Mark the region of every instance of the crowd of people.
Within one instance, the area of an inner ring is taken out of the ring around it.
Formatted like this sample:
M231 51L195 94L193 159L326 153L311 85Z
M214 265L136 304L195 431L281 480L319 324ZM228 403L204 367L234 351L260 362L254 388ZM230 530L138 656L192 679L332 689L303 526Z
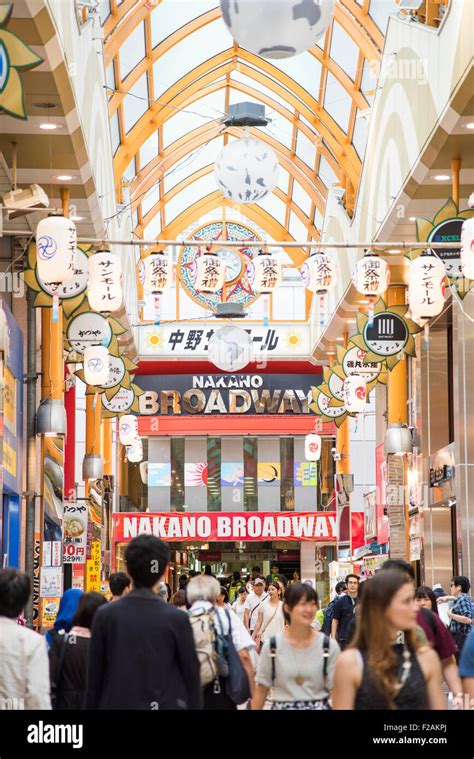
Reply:
M140 535L128 544L125 554L127 572L110 575L110 602L102 594L71 589L64 593L54 628L44 636L16 623L32 592L28 576L11 568L0 570L0 702L7 708L79 710L83 709L154 710L231 710L239 708L285 710L433 710L474 708L474 610L468 577L454 576L448 594L440 586L415 588L412 565L400 560L388 560L372 578L364 581L353 573L336 585L336 594L324 611L319 608L318 594L311 584L300 582L296 572L290 582L274 567L265 578L256 566L246 579L237 572L221 584L208 566L204 572L182 577L174 596L163 581L170 559L169 545L151 535Z

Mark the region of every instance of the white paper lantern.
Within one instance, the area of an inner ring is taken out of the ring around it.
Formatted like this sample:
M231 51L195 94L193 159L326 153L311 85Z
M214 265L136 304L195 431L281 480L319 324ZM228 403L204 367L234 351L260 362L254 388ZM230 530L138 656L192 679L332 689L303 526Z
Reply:
M173 277L172 263L169 257L162 252L149 254L144 260L145 270L145 275L144 288L146 293L155 294L162 293L164 289L171 286Z
M220 0L223 19L234 39L243 47L251 52L268 59L278 59L291 57L309 49L324 34L331 20L335 0L307 0L303 2L296 0Z
M308 461L319 461L321 454L322 441L320 436L316 433L312 433L305 436L305 459Z
M319 252L311 255L303 264L299 270L301 277L306 288L310 291L320 295L324 295L334 288L337 282L337 276L338 270L337 263L332 256Z
M93 346L86 347L84 354L83 362L85 382L90 385L101 385L108 381L110 369L110 360L108 348L104 346Z
M193 281L195 288L202 293L214 293L220 290L224 286L226 274L226 266L225 261L208 249L195 260L195 268L192 273Z
M143 457L143 446L141 438L136 438L131 445L127 446L127 458L129 462L134 463L138 463L142 461Z
M36 254L38 275L43 282L48 284L61 285L71 280L74 276L77 235L75 224L71 219L57 215L42 219L37 225L36 238Z
M461 233L461 267L463 275L468 279L474 280L474 218L470 218L463 222Z
M278 181L278 160L273 150L263 142L249 137L245 137L228 143L219 153L215 162L215 176L218 186L225 197L237 203L254 203L262 199L273 191Z
M385 292L389 283L389 272L387 264L384 259L375 254L366 254L357 262L353 280L356 290L362 295L367 297L374 296L379 296Z
M444 307L444 294L446 275L444 265L438 257L430 255L421 255L410 262L408 278L408 301L411 314L415 319L428 318L438 315Z
M248 365L253 359L254 355L253 350L253 341L249 334L244 330L238 327L229 327L219 328L212 336L209 341L208 348L208 360L223 371L230 372L236 372Z
M366 396L367 392L365 380L361 377L356 375L350 375L344 380L343 387L344 406L347 412L352 413L358 413L364 410L366 403Z
M119 257L109 251L101 251L89 257L88 268L88 282L87 295L90 306L94 311L105 313L116 311L122 307L122 269Z
M127 414L119 418L119 435L120 443L125 446L132 445L138 437L138 419L135 415Z
M258 255L249 261L246 268L246 276L254 292L265 294L271 293L281 284L283 276L282 264L276 256L264 251L260 251Z

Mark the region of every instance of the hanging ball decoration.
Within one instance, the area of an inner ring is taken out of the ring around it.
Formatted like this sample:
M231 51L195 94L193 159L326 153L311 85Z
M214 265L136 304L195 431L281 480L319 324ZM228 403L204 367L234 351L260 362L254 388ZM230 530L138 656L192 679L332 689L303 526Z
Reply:
M446 278L446 273L444 265L438 257L433 255L421 255L410 262L408 277L408 302L412 316L416 319L430 318L439 314L444 306L444 294Z
M389 270L386 261L376 254L372 253L367 253L357 262L353 280L354 286L359 293L367 297L378 296L385 292L389 283Z
M271 293L281 284L283 277L283 271L282 264L277 257L261 249L256 257L247 262L246 275L253 291L262 294L267 294Z
M305 436L305 459L308 461L318 461L321 455L322 441L321 437L317 433L312 433Z
M470 218L463 222L461 232L461 267L463 275L468 279L474 280L474 218Z
M209 340L208 349L208 360L223 371L230 372L236 372L248 365L253 360L253 344L252 339L246 331L238 327L232 327L224 327L216 331Z
M344 380L343 387L344 409L349 413L358 413L363 411L365 407L367 390L365 380L361 377L357 375L350 375Z
M99 346L93 345L87 347L84 352L83 361L84 374L85 382L89 385L101 385L108 381L110 369L110 358L108 348L104 346Z
M330 23L334 6L334 0L220 0L221 11L223 19L233 37L240 45L255 54L269 59L289 58L307 50L323 35Z
M93 310L102 313L107 313L119 310L122 305L122 269L120 260L118 256L107 250L101 251L91 256L88 263L88 280L87 295L90 306Z
M275 189L278 179L278 160L273 150L263 142L249 137L243 137L227 144L219 153L216 159L214 172L217 184L225 197L237 203L254 203L264 198Z
M338 269L337 262L330 255L319 252L315 252L303 263L299 270L303 283L308 290L319 295L324 295L333 289L337 282Z
M135 415L127 414L119 418L119 439L121 444L125 446L132 445L136 440L138 436L138 419Z
M201 254L195 261L195 266L192 271L192 277L195 288L202 293L215 293L222 289L224 285L226 276L226 266L225 261L218 256L210 247L206 247L206 252Z
M77 233L75 225L72 220L61 215L54 215L43 219L38 223L36 234L36 249L37 269L39 277L45 284L62 285L73 279L75 268L75 258L77 242Z
M143 457L143 446L141 438L137 437L131 445L127 446L126 452L128 461L132 463L138 463L142 461Z
M159 294L172 285L173 275L172 263L170 259L162 250L158 252L150 254L144 259L145 271L144 289L147 294Z

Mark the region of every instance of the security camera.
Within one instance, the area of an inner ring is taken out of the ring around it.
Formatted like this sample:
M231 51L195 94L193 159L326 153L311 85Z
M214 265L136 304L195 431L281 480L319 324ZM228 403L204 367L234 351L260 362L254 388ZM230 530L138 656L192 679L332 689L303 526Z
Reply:
M331 453L333 457L336 455L337 450L334 446L332 449L331 447Z

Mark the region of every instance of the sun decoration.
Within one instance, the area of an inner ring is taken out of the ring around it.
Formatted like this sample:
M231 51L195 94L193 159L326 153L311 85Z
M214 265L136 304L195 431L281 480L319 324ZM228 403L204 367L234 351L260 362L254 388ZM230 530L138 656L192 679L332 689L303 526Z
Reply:
M92 246L78 245L76 249L75 260L75 269L73 278L65 284L61 285L50 284L42 281L38 274L36 260L36 247L33 242L28 248L27 262L28 266L24 273L24 282L37 293L34 302L34 307L52 307L54 293L59 295L65 318L67 319L87 302L87 293L88 260L91 255Z
M10 19L13 9L13 3L0 4L0 109L16 118L26 120L27 116L25 107L23 83L19 72L38 67L44 59L39 56L15 34L5 29Z
M301 333L296 331L292 331L287 333L284 339L287 347L291 350L295 350L300 347L303 341L303 337Z
M460 243L462 223L467 219L474 217L474 209L458 210L458 206L450 197L443 207L438 211L433 220L421 217L416 220L416 226L417 240L421 242L449 242ZM461 268L461 254L459 248L450 248L442 250L432 250L443 261L450 286L455 286L460 297L464 298L468 292L472 289L474 282L464 277ZM427 250L429 246L422 248L416 249L404 254L411 259L415 259Z
M147 348L153 351L159 351L163 346L163 340L161 335L159 331L151 330L145 334L144 341Z

